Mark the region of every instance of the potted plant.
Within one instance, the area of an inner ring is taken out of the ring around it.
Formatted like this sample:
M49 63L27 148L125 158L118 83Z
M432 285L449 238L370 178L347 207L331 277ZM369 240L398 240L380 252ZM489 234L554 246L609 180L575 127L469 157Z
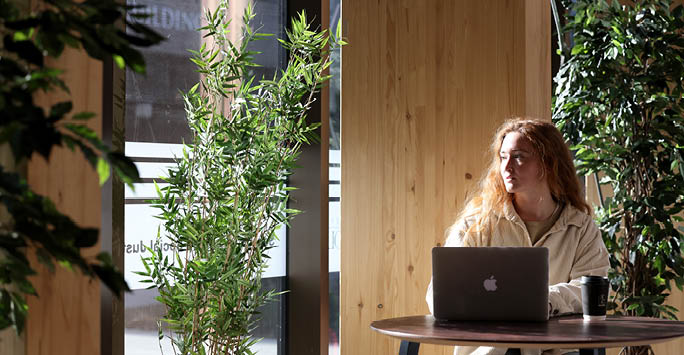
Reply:
M111 58L123 69L125 65L137 72L144 73L145 65L142 55L136 48L154 45L163 39L146 26L130 22L125 12L134 8L114 0L88 1L46 0L40 10L30 13L20 10L13 1L0 0L0 104L0 148L9 155L10 164L0 167L0 207L3 211L0 226L0 330L12 326L19 335L23 329L28 310L25 294L37 295L29 276L36 274L35 265L30 264L26 253L35 253L38 260L53 271L55 263L68 268L77 269L92 278L99 279L117 295L128 289L122 274L114 267L109 254L101 253L95 258L83 258L80 250L97 244L98 230L93 228L83 228L58 210L48 198L35 193L28 185L21 167L36 154L48 160L53 147L62 146L79 151L98 172L101 185L110 177L110 168L118 178L130 185L138 176L135 165L120 152L113 150L102 142L96 133L83 123L94 115L88 112L72 113L72 101L66 100L52 105L47 111L33 100L35 94L55 91L68 94L69 90L62 78L62 71L50 65L49 58L59 58L66 46L85 50L90 57L101 60ZM120 29L118 22L126 23L131 28L128 33Z
M565 59L557 75L553 120L571 143L575 154L578 171L584 175L596 174L598 185L610 187L612 193L596 208L596 219L610 255L611 268L609 274L613 291L609 306L616 314L671 318L677 319L676 309L665 302L673 286L681 290L684 282L684 260L682 256L682 234L680 213L684 207L684 103L682 99L684 76L684 9L681 4L668 0L649 0L633 2L577 0L563 2L566 8L564 33L572 35L572 46L566 46ZM632 347L625 350L627 354L645 354L651 351L649 347Z
M221 0L215 9L206 10L206 26L201 29L210 43L193 52L192 59L202 77L200 82L184 94L186 117L194 138L164 180L169 185L158 189L159 199L155 205L164 226L157 244L143 260L146 270L140 272L159 292L158 300L166 307L166 315L160 322L160 339L163 334L162 326L167 327L174 351L181 354L246 354L255 342L248 334L256 319L257 308L276 295L273 291L261 292L261 275L266 263L267 253L275 241L275 231L298 212L287 208L287 177L292 173L301 146L317 139L315 130L320 125L307 122L306 114L314 98L314 94L328 78L325 71L329 64L329 48L344 44L339 33L317 32L311 29L304 13L293 19L285 40L279 40L289 53L288 66L271 79L258 80L250 75L250 69L256 66L248 46L252 41L266 37L249 27L254 14L250 5L246 8L242 20L243 25L240 43L232 43L228 36L229 13L227 0ZM171 246L171 254L162 253L162 235Z

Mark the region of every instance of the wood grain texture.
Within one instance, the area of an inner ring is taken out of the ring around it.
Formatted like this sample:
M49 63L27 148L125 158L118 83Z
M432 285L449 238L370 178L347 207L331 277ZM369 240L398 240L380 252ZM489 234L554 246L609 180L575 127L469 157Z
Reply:
M28 297L29 311L26 333L26 355L60 354L91 355L100 353L100 284L85 277L78 272L72 272L58 266L54 275L33 259L38 275L32 279L40 298ZM40 156L34 156L28 165L28 182L34 191L50 198L61 212L65 213L82 226L99 227L101 223L101 194L97 174L80 155L64 149L54 149L48 163ZM97 132L101 132L102 90L102 66L100 62L89 59L83 51L66 50L60 59L52 62L51 66L65 69L64 79L71 92L70 98L74 105L73 113L88 111L95 113L97 117L89 121L88 125ZM67 98L61 93L51 93L36 98L43 108ZM83 252L86 257L93 257L100 251L97 245Z
M399 341L372 332L369 325L374 320L429 312L424 299L431 272L429 249L444 242L444 230L450 225L484 168L486 151L495 128L507 117L518 115L537 115L549 119L550 91L550 45L549 2L487 0L483 1L345 0L343 11L344 34L350 44L342 50L342 166L341 335L341 354L390 354L398 352ZM421 354L450 354L450 347L421 346ZM529 26L521 19L536 19Z
M25 338L24 334L20 335L17 335L14 329L8 328L0 331L0 354L7 355L23 355L25 352Z

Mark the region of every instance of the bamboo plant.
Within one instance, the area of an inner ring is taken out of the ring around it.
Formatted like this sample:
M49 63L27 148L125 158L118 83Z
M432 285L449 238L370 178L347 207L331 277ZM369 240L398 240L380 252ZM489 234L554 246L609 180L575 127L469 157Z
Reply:
M269 36L255 31L249 25L254 16L251 5L246 8L242 20L243 26L239 43L229 41L229 22L228 1L221 0L214 10L205 10L206 26L201 29L208 40L191 57L201 75L200 82L183 95L187 120L194 138L165 178L166 186L158 189L159 198L155 205L164 226L158 237L173 245L171 254L163 254L160 243L142 260L146 270L140 272L159 292L158 300L166 307L166 316L160 320L159 335L169 337L176 354L252 354L250 348L257 340L248 335L258 317L257 308L274 297L275 291L261 291L261 276L266 264L268 251L276 240L276 230L298 212L287 208L288 194L287 178L293 171L301 147L318 139L316 130L320 124L307 122L306 115L315 99L315 93L329 77L325 72L330 63L329 50L343 44L339 32L313 31L304 13L294 18L284 40L278 40L289 53L287 67L268 80L251 77L255 53L248 50L250 42Z

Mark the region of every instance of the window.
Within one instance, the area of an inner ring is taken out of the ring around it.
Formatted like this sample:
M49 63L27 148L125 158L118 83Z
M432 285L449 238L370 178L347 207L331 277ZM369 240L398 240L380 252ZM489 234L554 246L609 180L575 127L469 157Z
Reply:
M341 117L340 102L341 78L341 48L331 53L332 63L329 68L331 77L329 85L329 121L330 125L329 154L329 237L328 243L329 281L329 355L339 355L340 325L340 315L339 311L340 303L340 249L341 243L340 239L341 199L341 143L340 139ZM329 26L331 30L335 30L338 22L341 17L341 0L330 0L330 13Z
M162 183L159 179L174 162L174 156L181 155L183 142L191 142L192 136L186 122L180 91L186 91L200 79L189 59L188 49L199 50L202 39L196 29L201 27L203 8L214 2L203 0L136 0L128 4L145 5L150 16L143 21L168 39L161 44L144 51L148 75L142 76L126 72L125 124L126 153L136 164L143 180L135 185L135 192L127 188L125 196L125 222L124 271L127 282L133 291L125 296L125 355L160 354L156 321L164 315L163 306L156 301L157 291L146 286L134 272L143 269L140 259L145 251L144 246L150 246L155 241L160 223L154 216L158 212L150 206L149 200L157 197L153 182ZM255 336L264 339L254 347L259 354L283 354L285 304L281 298L263 307L259 325L254 332ZM283 38L285 21L285 0L258 0L254 3L256 16L252 27L262 32L273 33L279 38ZM286 230L280 228L280 245L271 250L270 262L262 280L264 289L284 290L286 273ZM256 69L254 75L271 77L285 62L285 51L278 45L276 37L253 43L252 49L263 53L255 58L262 67ZM165 354L173 353L169 340L165 339L161 346ZM236 24L241 19L242 11L236 11Z

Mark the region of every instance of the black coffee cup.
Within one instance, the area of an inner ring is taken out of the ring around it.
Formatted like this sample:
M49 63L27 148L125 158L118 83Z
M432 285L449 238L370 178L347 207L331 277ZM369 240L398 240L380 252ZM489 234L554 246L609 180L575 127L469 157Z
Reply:
M606 315L606 308L608 297L609 285L609 281L607 277L597 276L581 276L581 290L582 298L583 316L585 321L604 320Z

